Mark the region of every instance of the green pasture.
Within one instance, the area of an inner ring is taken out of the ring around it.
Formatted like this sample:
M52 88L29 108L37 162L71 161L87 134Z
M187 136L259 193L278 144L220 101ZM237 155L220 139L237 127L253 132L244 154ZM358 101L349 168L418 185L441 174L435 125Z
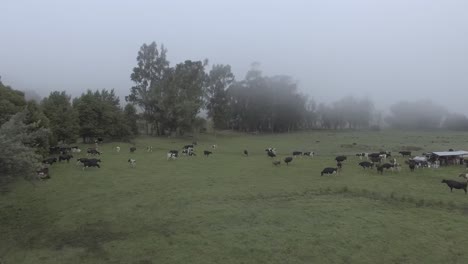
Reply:
M457 175L466 170L462 165L433 169L419 169L411 173L401 157L396 158L404 166L400 173L387 171L382 176L374 170L364 170L356 165L361 160L353 155L359 152L412 150L416 153L454 149L468 150L468 134L453 132L401 132L397 131L363 132L320 131L316 132L267 135L251 135L228 133L181 138L160 138L142 137L135 140L137 152L129 154L130 143L109 142L102 145L101 168L83 169L75 164L78 154L70 164L63 162L51 166L51 180L36 182L18 181L0 196L0 264L120 263L139 264L185 263L468 263L468 196L461 190L450 191L441 179L461 180ZM289 166L274 167L264 151L265 147L275 147L281 160L295 150L316 152L316 157L295 158ZM179 149L195 140L197 157L181 157L176 160L166 160L166 152L171 149ZM319 176L324 167L335 167L335 155L349 155L339 175ZM210 150L213 143L218 146L211 157L203 157L203 150ZM130 157L137 160L137 168L131 168L127 161ZM145 151L146 145L154 146L152 154ZM243 149L249 150L249 158L242 155ZM113 148L118 145L122 148L119 154Z

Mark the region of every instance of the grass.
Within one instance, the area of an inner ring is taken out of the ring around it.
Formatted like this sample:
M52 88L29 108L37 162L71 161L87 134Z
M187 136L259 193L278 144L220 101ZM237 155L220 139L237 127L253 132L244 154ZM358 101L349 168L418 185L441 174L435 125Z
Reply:
M52 180L32 184L21 181L12 186L10 191L0 196L0 263L137 263L142 264L163 263L467 263L468 197L460 190L451 191L441 183L442 178L455 179L465 168L458 166L435 169L421 169L411 173L406 165L400 173L385 172L382 176L374 170L365 171L357 166L358 158L349 155L341 174L321 177L320 172L324 166L335 166L334 157L339 154L352 155L358 152L383 150L420 149L417 153L433 150L468 149L468 134L451 132L337 132L324 131L277 135L246 135L234 134L203 135L198 138L197 157L185 157L172 161L166 161L165 153L170 149L177 149L191 142L192 138L140 138L136 140L137 151L133 154L128 153L129 144L109 143L103 146L102 169L91 168L84 171L73 163L54 164L51 170ZM297 158L288 166L274 167L263 150L270 146L276 147L282 159L294 150L314 150L318 155L313 158ZM214 143L219 146L209 158L200 155ZM137 159L137 168L131 169L126 160L131 157ZM154 153L145 153L144 148L147 144L154 147ZM123 148L120 154L111 149L118 144ZM250 157L242 157L243 148L249 150Z

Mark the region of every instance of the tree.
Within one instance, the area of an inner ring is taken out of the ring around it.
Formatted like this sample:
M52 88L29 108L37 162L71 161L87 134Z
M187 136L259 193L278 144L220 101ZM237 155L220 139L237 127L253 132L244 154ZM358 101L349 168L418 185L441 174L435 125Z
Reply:
M21 176L31 179L36 174L36 170L40 165L41 155L36 153L37 147L37 142L47 142L49 135L48 129L40 128L37 123L25 124L26 116L26 112L21 112L16 114L8 121L0 127L0 185L4 185L10 182L14 179Z
M26 105L26 101L24 97L24 93L20 91L15 90L8 86L5 86L0 80L0 125L4 124L11 116L23 110Z
M127 104L124 109L124 116L126 123L133 135L138 135L138 129L137 120L139 119L137 111L134 105L132 104Z
M234 76L231 71L231 67L228 65L214 65L211 70L208 77L208 82L206 95L207 99L207 103L208 117L212 118L215 129L223 129L229 127L229 110L228 99L226 90L234 81Z
M395 104L390 107L390 115L385 119L388 124L393 127L399 129L435 129L440 128L443 117L446 115L447 111L445 108L430 101L421 101L411 102L403 101Z
M183 63L177 64L175 68L171 68L167 73L167 78L165 83L164 94L161 105L162 121L165 127L169 129L172 132L176 131L180 134L192 128L193 123L203 104L204 89L206 82L206 75L204 71L207 61L192 61L188 60Z
M458 130L467 131L468 129L468 118L464 115L463 114L451 113L452 114L448 114L443 123L442 127L446 129L453 130Z
M70 143L75 142L78 136L79 127L78 116L76 112L73 108L71 104L71 97L67 95L65 91L60 92L54 91L47 97L42 100L41 105L45 115L46 115L50 122L50 127L52 135L51 143L56 144L59 142Z
M160 132L162 130L158 126L161 121L161 110L162 98L165 96L163 82L164 84L165 75L168 71L169 66L169 62L166 58L167 51L162 44L160 50L158 50L156 42L152 42L150 45L144 44L141 47L137 57L137 67L134 67L131 76L131 80L136 84L131 89L130 95L126 97L126 101L134 103L141 107L143 110L143 117L152 127L156 127L156 131Z
M114 90L109 91L104 89L103 90L93 92L89 90L78 98L75 98L73 105L77 112L80 127L79 134L83 139L84 142L89 141L96 137L125 138L131 135L130 129L127 124L122 109L121 110L119 98L115 94Z

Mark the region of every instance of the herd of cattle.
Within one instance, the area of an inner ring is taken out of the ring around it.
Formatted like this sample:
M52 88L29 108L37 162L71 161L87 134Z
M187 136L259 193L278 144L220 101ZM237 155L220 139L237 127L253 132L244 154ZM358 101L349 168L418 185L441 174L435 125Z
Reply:
M354 155L362 161L357 164L364 169L376 169L378 173L382 174L387 170L400 172L402 166L397 161L390 151L381 151L374 153L358 153ZM77 146L71 147L50 147L50 155L58 155L58 157L51 157L43 160L43 167L37 171L39 179L50 179L49 166L57 162L67 161L68 164L74 156L72 155L81 153L81 149ZM411 171L413 171L418 168L430 167L435 168L439 168L439 161L429 153L423 153L423 156L418 156L412 157L411 151L400 151L399 153L402 158L409 157L405 162ZM96 147L87 149L86 153L87 157L76 158L76 164L82 166L82 169L93 167L100 168L101 158L92 158L89 156L99 156L103 153L98 150L98 145L96 142ZM167 153L167 160L173 160L179 158L179 153L185 156L196 156L195 149L197 142L186 145L180 150L169 150ZM348 159L346 155L341 155L335 157L336 167L326 167L321 172L321 176L325 175L336 174L342 171L344 162ZM467 194L468 173L463 173L458 176L465 178L463 182L443 179L442 183L447 184L451 191L454 189L463 189ZM294 158L303 156L314 157L315 152L311 151L301 152L303 151L293 151L291 156L284 157L283 162L287 165L292 162ZM271 147L264 150L269 158L274 159L272 163L275 166L281 166L281 160L277 160L277 150ZM131 158L127 160L131 168L136 168L136 160ZM202 153L207 157L213 154L213 151L205 150ZM153 147L147 145L146 152L153 152ZM134 146L129 149L130 153L134 153L137 149ZM248 150L243 150L243 156L249 156ZM119 153L121 149L120 146L116 146L115 151ZM211 145L212 150L216 149L218 145ZM465 163L468 171L468 163Z

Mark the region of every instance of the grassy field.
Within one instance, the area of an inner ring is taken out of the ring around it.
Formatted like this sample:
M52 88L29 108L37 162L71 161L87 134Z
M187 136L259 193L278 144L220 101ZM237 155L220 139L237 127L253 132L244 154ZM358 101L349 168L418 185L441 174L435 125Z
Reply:
M136 140L137 151L133 155L128 152L129 144L117 143L103 144L102 169L92 168L84 171L73 162L52 165L51 173L52 179L35 185L22 181L12 186L11 191L0 195L0 264L35 263L127 263L134 264L179 263L468 263L468 197L460 189L450 193L448 187L440 182L443 178L461 180L457 174L465 170L461 165L436 169L420 169L412 173L405 165L400 173L385 172L382 176L374 170L365 171L357 166L359 159L351 155L364 151L390 150L396 152L404 148L421 149L415 152L447 150L451 148L468 150L468 134L445 132L317 132L275 135L241 135L235 134L203 135L198 138L197 157L185 157L167 162L165 154L169 149L176 149L192 142L191 138L182 139L140 138ZM270 146L276 147L282 159L294 150L314 150L318 156L311 158L297 158L288 166L274 167L263 150ZM319 176L323 167L336 165L334 157L339 154L350 155L339 175ZM219 146L209 158L200 155L214 143ZM137 167L132 170L127 162L129 157L137 159ZM145 145L152 145L155 152L145 153ZM118 144L123 148L119 154L112 150ZM250 157L241 156L244 149L249 149ZM397 157L400 164L404 159Z

